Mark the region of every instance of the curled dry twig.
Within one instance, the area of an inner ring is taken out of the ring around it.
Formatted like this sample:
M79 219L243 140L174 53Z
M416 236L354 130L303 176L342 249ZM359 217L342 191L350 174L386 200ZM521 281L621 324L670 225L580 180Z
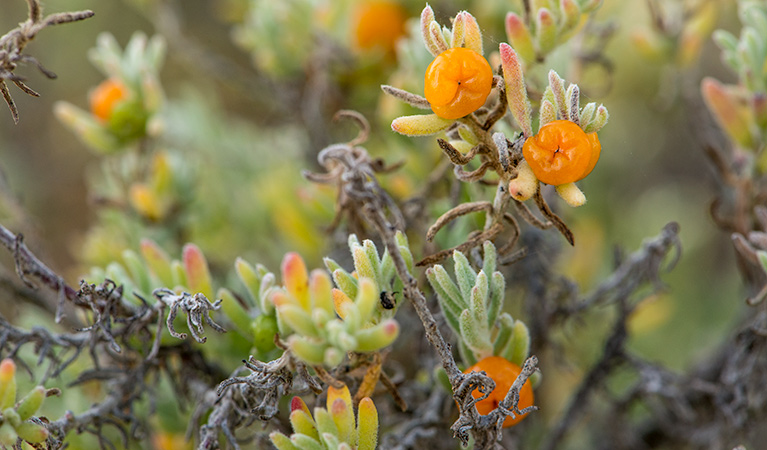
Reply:
M0 91L11 112L14 122L18 124L19 118L18 110L9 92L6 80L10 81L25 93L39 98L39 94L25 84L23 78L14 73L19 63L33 63L47 78L56 78L55 74L46 69L32 56L23 53L25 46L43 29L49 26L73 22L86 19L94 15L93 11L88 10L76 12L56 13L43 17L41 3L37 0L27 0L29 12L28 19L12 30L0 37Z
M203 323L207 323L216 331L220 333L227 331L210 318L210 310L219 310L222 300L220 299L213 303L210 302L204 294L198 293L194 295L184 292L179 295L172 291L166 288L155 289L153 294L158 300L166 305L170 308L169 314L166 321L168 329L171 335L180 339L186 339L187 334L176 331L173 324L179 310L183 311L187 317L187 325L193 337L197 342L202 343L206 342L207 338L201 335L204 332Z
M300 394L309 391L319 395L323 390L321 383L314 377L310 375L306 365L291 354L290 350L286 350L280 358L266 363L257 360L252 357L247 361L243 360L246 368L252 372L248 375L231 377L221 382L215 391L208 391L194 413L192 424L199 423L203 415L212 408L206 424L200 427L200 449L218 449L218 433L223 433L230 445L236 449L240 449L233 432L239 427L246 425L256 417L264 421L269 420L277 414L280 399L289 392Z
M404 218L394 200L380 187L375 176L379 173L388 173L401 165L386 166L382 159L373 159L364 148L358 145L366 141L369 128L367 120L360 114L354 111L340 111L335 118L349 118L360 126L360 134L348 143L332 145L322 150L318 155L318 162L326 169L326 173L303 172L303 176L313 182L338 186L338 195L336 203L336 216L329 228L333 230L339 225L344 216L348 216L351 231L364 236L363 225L364 221L360 213L364 204L375 199L380 200L385 208L393 215L397 227L404 228Z

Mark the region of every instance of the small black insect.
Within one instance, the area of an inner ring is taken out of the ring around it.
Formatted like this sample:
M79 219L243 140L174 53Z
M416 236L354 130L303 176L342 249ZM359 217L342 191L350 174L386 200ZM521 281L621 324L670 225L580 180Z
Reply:
M380 294L380 298L381 304L383 308L389 310L395 307L396 303L394 295L399 292L392 292L382 291Z

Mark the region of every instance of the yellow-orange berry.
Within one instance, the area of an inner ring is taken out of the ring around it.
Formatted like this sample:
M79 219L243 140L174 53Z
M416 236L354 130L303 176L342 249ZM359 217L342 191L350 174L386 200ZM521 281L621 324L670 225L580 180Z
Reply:
M488 397L476 403L476 408L480 414L485 415L497 408L499 404L506 396L513 383L521 372L521 368L517 365L499 356L490 356L481 360L476 364L468 368L464 373L484 371L495 382L496 386ZM528 379L520 389L518 407L520 410L533 405L534 397L531 383ZM515 425L525 418L528 414L523 414L525 415L507 416L503 424L504 428ZM478 398L482 395L478 390L474 390L472 394L474 398Z
M535 136L528 138L523 147L523 155L535 175L541 182L556 186L578 181L588 175L594 168L599 158L601 150L601 145L596 133L586 133L576 124L567 120L557 120L544 125Z
M357 47L362 50L369 50L380 48L388 54L393 55L396 42L405 32L406 13L403 7L397 2L385 0L373 0L359 3L353 15L354 33L354 40Z
M425 96L435 114L445 119L455 119L468 115L483 106L492 88L493 72L486 59L475 51L465 48L451 48L438 55L428 67L425 76Z
M116 105L127 98L128 94L128 88L119 80L112 78L106 80L97 86L90 94L90 105L92 114L100 120L104 122L109 120Z

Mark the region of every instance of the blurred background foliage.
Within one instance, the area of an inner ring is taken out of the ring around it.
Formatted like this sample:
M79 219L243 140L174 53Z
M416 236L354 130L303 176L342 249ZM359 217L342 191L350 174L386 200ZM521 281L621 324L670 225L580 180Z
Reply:
M422 73L430 58L421 45L404 42L401 49L417 67L397 66L389 52L367 53L351 44L353 1L331 2L323 8L308 0L274 3L272 13L301 15L303 40L267 42L247 33L256 17L249 13L247 0L121 1L47 0L46 12L91 8L96 16L82 23L45 29L27 49L59 78L50 81L28 65L18 70L42 96L14 95L22 120L15 126L6 110L0 124L0 165L8 187L28 214L19 216L7 203L0 211L0 221L11 227L25 225L27 242L73 285L94 265L104 265L126 248L136 249L141 237L163 238L140 218L136 229L115 239L108 214L94 204L89 180L98 179L100 157L88 151L51 113L55 101L63 100L87 109L88 92L104 79L86 58L100 33L110 32L123 47L137 30L166 35L169 53L160 75L166 98L163 141L173 158L182 159L192 171L185 187L196 191L182 239L171 239L165 250L177 256L183 243L192 240L204 250L214 274L229 275L236 255L276 268L286 250L300 251L310 267L321 267L320 258L346 238L338 233L326 237L322 232L332 221L335 192L302 180L299 171L316 167L316 152L331 142L350 139L356 131L347 124L330 121L336 109L358 109L370 119L374 131L365 147L389 163L406 159L405 169L382 178L388 189L400 201L413 194L442 157L434 138L409 139L390 132L391 118L410 111L382 95L379 84L390 84L421 93ZM616 27L605 49L608 67L572 65L572 46L561 47L548 58L543 69L554 68L567 79L578 81L585 99L609 105L612 120L600 135L603 151L597 169L581 185L590 200L585 206L561 211L576 236L574 248L567 247L556 233L548 233L560 257L556 264L586 292L613 269L616 246L632 251L669 221L678 221L684 250L678 266L666 277L668 292L645 300L632 319L631 349L675 369L686 368L708 352L745 310L729 237L715 228L708 212L715 180L694 131L701 121L711 122L698 96L702 74L730 83L736 78L720 61L720 52L710 38L703 41L698 59L683 68L666 54L650 60L640 50L635 33L650 29L651 17L645 1L606 0L596 15L596 24ZM484 30L486 50L505 40L502 21L507 10L521 11L520 1L430 1L441 22L463 8L473 12ZM554 416L581 375L577 367L544 362L545 379L538 397L545 420ZM574 327L556 338L584 367L601 352L599 320L588 320L589 327ZM27 15L23 1L2 0L0 30L11 29ZM738 32L734 1L718 0L714 27ZM416 21L424 2L402 0L404 14ZM251 50L263 45L281 51L254 56ZM508 302L515 318L522 316L513 297ZM426 207L436 213L447 209L439 201ZM311 39L321 29L332 40ZM309 53L309 45L328 46ZM25 314L27 322L36 322L33 314Z

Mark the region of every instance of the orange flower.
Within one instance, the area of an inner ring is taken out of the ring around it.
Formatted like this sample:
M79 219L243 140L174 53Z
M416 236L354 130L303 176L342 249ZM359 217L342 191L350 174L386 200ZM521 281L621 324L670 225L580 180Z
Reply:
M488 376L494 380L496 384L495 388L488 397L476 403L476 407L479 413L483 415L489 414L493 410L497 408L500 403L506 396L513 383L521 372L521 368L517 365L499 356L490 356L481 360L476 364L468 368L464 373L484 371ZM520 410L533 405L534 397L531 384L528 379L520 390L520 395L518 406ZM504 428L515 425L525 418L527 414L523 415L518 415L514 418L508 415L503 424ZM474 390L472 394L476 399L482 396L478 390Z
M435 114L443 119L455 119L468 115L483 106L491 90L493 77L492 69L486 59L475 51L465 48L451 48L438 55L427 69L425 76L425 96Z
M397 2L384 0L362 1L355 11L353 20L354 26L354 35L356 46L362 50L370 50L380 48L390 55L394 54L396 41L405 34L405 28L406 14L404 8Z
M557 186L574 182L581 180L593 170L600 156L601 146L596 132L587 134L576 124L567 120L556 120L541 127L537 135L527 139L523 147L523 155L536 177L542 182Z
M90 99L90 105L92 114L100 120L104 122L109 120L116 105L127 98L128 94L128 89L119 79L110 78L101 83L91 92Z

